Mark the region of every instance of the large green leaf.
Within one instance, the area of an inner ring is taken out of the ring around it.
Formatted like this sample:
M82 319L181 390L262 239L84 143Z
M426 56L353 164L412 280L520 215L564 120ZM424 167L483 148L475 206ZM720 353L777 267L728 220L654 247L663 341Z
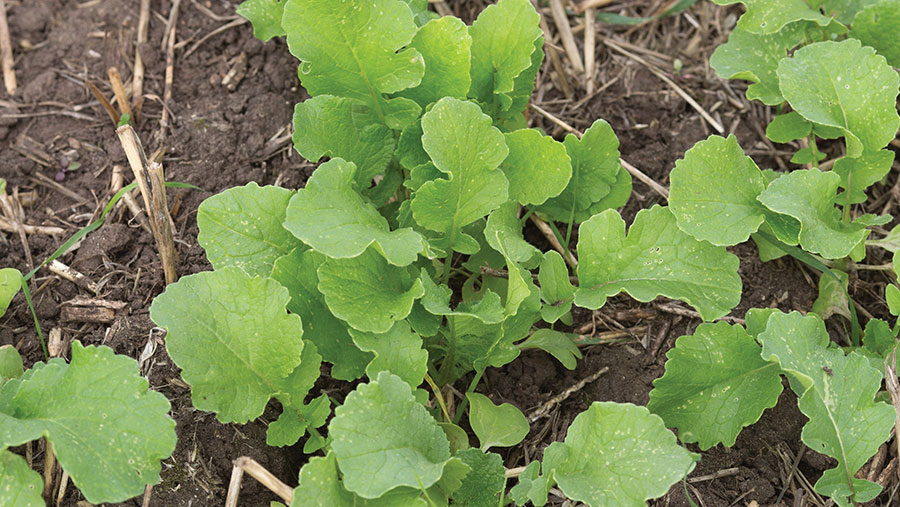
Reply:
M268 276L276 259L288 253L300 244L282 225L286 208L293 192L283 188L272 186L259 187L254 181L244 186L228 189L205 200L198 208L197 221L199 230L198 241L205 250L208 259L214 268L235 267L241 268L250 275Z
M716 319L728 313L740 301L741 281L737 272L739 259L724 249L696 239L678 229L675 218L668 208L655 206L638 212L626 238L625 224L616 211L608 210L593 217L581 225L578 244L579 262L577 270L579 285L575 295L575 304L586 308L597 309L604 305L607 298L624 290L637 300L647 302L660 295L684 301L696 308L704 320Z
M338 158L320 166L309 179L305 187L297 192L288 205L284 227L317 251L331 258L341 259L359 256L373 243L391 264L402 267L411 264L425 247L423 238L416 232L408 228L391 231L388 222L371 203L359 194L355 182L356 166Z
M812 21L821 26L825 26L831 23L831 18L823 15L817 10L812 8L803 0L713 0L715 4L724 5L740 3L745 5L746 11L738 21L737 28L753 33L772 34L780 31L786 25L793 22L803 20Z
M792 23L779 31L768 34L753 33L744 29L736 28L730 34L727 43L717 47L709 61L718 76L727 79L742 79L754 82L747 87L746 95L749 100L758 100L768 105L780 105L784 100L780 90L776 71L779 61L787 56L788 52L805 39L803 23Z
M809 419L802 432L802 439L812 450L836 458L838 467L826 470L815 486L817 492L831 497L841 506L850 506L848 500L861 503L874 499L882 489L879 485L853 476L889 437L896 414L892 406L880 402L876 403L872 400L881 386L882 374L868 364L868 360L856 352L847 356L838 348L828 348L829 336L821 319L813 315L803 316L796 312L785 314L779 312L771 315L765 331L758 336L763 348L762 358L775 362L796 381L791 384L800 397L799 408Z
M5 449L0 448L0 487L0 504L9 507L44 507L45 504L41 495L43 484L40 474L30 469L25 459Z
M619 141L609 124L603 120L597 120L584 133L580 140L574 134L568 134L563 142L571 160L572 176L566 187L560 195L551 198L538 207L539 211L548 215L554 220L564 222L573 221L579 223L606 209L617 208L624 205L631 193L631 178L629 173L623 169L619 160Z
M572 167L564 145L534 129L521 129L504 135L510 153L500 166L509 182L509 197L524 205L540 205L549 198L557 196L565 189L572 175Z
M21 288L22 280L22 275L20 271L14 268L4 268L0 270L0 318L4 315L11 301Z
M374 353L374 359L366 366L366 373L370 379L374 379L380 371L387 371L398 376L415 389L421 384L427 369L428 353L422 348L423 344L421 337L414 333L406 321L398 321L386 334L376 334L350 330L354 342L361 350Z
M225 269L189 275L168 286L163 294L156 297L150 309L151 320L167 330L166 347L170 357L182 370L182 377L192 388L192 400L195 408L216 412L219 421L244 423L261 415L268 401L274 394L284 391L287 379L301 363L303 327L299 316L287 313L285 307L289 300L288 290L272 279L253 277L236 268Z
M286 0L282 25L287 33L287 41L291 53L302 61L299 74L304 88L312 95L332 94L358 100L366 104L390 128L399 129L415 120L421 110L411 99L402 98L387 99L385 95L416 86L420 83L425 71L425 62L417 50L408 47L417 29L410 8L400 0L375 0L361 3L354 0Z
M661 416L668 426L678 428L679 439L684 442L698 442L702 451L720 443L729 447L733 445L742 428L757 421L765 409L775 406L782 389L778 366L760 358L760 348L741 326L719 322L699 325L693 335L678 338L674 348L667 353L666 371L664 376L656 380L647 406L650 411Z
M0 391L0 449L21 444L44 435L53 444L57 459L90 503L119 502L143 493L146 485L159 482L160 460L170 456L176 444L175 422L167 416L170 406L165 397L157 392L148 390L149 384L139 373L136 361L126 356L117 355L108 347L83 346L76 340L72 345L72 359L70 365L61 359L51 359L48 364L39 363L19 379L7 382Z
M593 402L589 409L577 416L569 428L564 442L554 442L545 451L543 461L543 475L553 477L562 491L572 500L584 502L591 506L644 506L646 500L664 495L673 484L685 477L695 467L691 452L677 445L675 435L665 428L662 419L639 406L609 402Z
M758 200L772 211L793 217L800 222L799 244L806 250L830 259L846 257L856 245L862 241L866 234L865 227L861 224L848 224L841 221L839 211L834 206L835 196L841 177L833 172L823 172L814 168L807 170L796 170L775 180L759 195Z
M356 179L361 188L368 188L375 176L384 172L393 154L395 143L392 131L382 124L370 108L356 100L328 95L320 95L295 105L293 117L293 144L299 154L313 162L317 162L323 157L342 158L355 164L358 168Z
M501 0L495 5L489 6L481 12L476 20L468 29L472 40L471 52L472 56L471 72L472 80L469 96L488 106L489 110L499 112L510 110L517 95L521 94L524 83L519 83L516 78L523 74L531 80L525 95L530 95L534 82L534 74L525 72L533 67L534 53L542 51L536 45L537 41L542 38L543 33L539 26L540 16L528 0Z
M750 157L746 156L734 136L730 135L727 139L715 135L696 144L685 153L684 159L678 160L670 174L670 187L669 206L677 221L679 228L698 239L708 241L714 245L729 246L746 241L752 233L756 232L768 211L756 198L766 187L765 177Z
M857 157L864 151L876 151L886 146L896 135L900 122L896 107L896 101L900 84L900 77L872 47L862 47L858 40L849 39L839 42L826 41L809 45L796 51L791 58L785 58L779 62L777 71L781 92L793 109L809 120L824 125L841 129L846 141L848 156Z
M288 255L276 260L271 277L288 289L291 299L287 306L288 310L300 316L302 320L305 333L305 339L315 344L323 359L333 364L330 376L342 380L354 380L362 375L366 365L372 360L372 354L359 350L352 341L346 323L335 317L327 307L324 297L318 289L318 280L317 269L327 259L323 254L310 250L298 249Z
M282 36L286 34L281 24L285 2L282 0L245 0L236 8L236 13L251 21L254 31L254 36L263 41L267 41L274 37Z
M878 53L886 58L888 63L894 67L900 67L900 40L897 36L900 31L900 3L896 0L882 0L867 6L862 11L858 12L853 20L851 35L861 41L864 45L874 47Z
M344 487L364 498L376 498L397 487L428 488L440 479L445 465L450 459L448 440L432 416L414 398L410 386L399 377L383 371L370 383L360 385L347 396L344 404L335 410L335 416L329 425L329 435L332 440L332 448L343 476Z
M472 428L481 443L481 450L486 451L491 447L510 447L518 444L524 439L530 429L527 420L519 409L508 403L503 403L495 406L488 397L476 392L471 392L466 394L470 404L469 421Z
M459 18L447 16L432 20L420 28L413 38L410 47L419 51L426 63L424 76L418 86L399 92L397 95L415 100L423 108L445 96L465 99L471 83L470 70L472 41L465 24Z
M346 259L328 259L318 267L318 288L324 296L327 306L335 316L346 321L352 327L360 331L376 333L384 333L391 329L394 322L404 319L410 312L414 301L424 294L422 283L419 279L413 278L407 270L389 264L382 255L370 247L357 257Z
M422 118L423 146L439 170L448 175L450 179L439 179L426 182L416 192L411 202L411 208L415 222L428 229L443 233L452 246L461 228L488 214L508 199L508 182L502 171L497 168L509 153L502 133L491 125L491 119L482 113L476 104L447 97L442 99Z

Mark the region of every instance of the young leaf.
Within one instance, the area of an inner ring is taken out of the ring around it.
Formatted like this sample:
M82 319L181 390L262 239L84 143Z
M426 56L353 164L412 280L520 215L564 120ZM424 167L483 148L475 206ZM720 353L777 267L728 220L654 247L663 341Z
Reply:
M572 167L564 145L534 129L522 129L504 135L510 153L499 167L509 181L509 197L524 205L540 205L550 198L559 195L566 187L572 175Z
M548 491L551 486L549 485L546 477L539 477L540 469L541 465L539 461L531 461L525 468L518 477L518 482L515 486L511 488L507 496L514 501L517 506L525 505L528 501L533 501L534 505L541 506L546 504ZM536 483L540 483L537 489L541 486L546 486L543 492L536 491L532 492L532 488Z
M301 468L299 476L299 485L294 489L291 507L407 507L425 507L429 504L420 497L421 493L418 489L406 488L396 488L375 500L368 500L360 497L346 490L341 482L334 453L330 451L325 457L313 457Z
M851 36L861 41L864 45L874 47L879 54L885 57L888 63L894 67L900 67L900 40L897 36L900 31L900 3L895 0L883 0L877 3L872 3L857 13L853 19Z
M748 100L759 100L767 105L777 105L782 103L784 99L780 90L776 71L779 61L787 56L788 52L805 39L804 30L805 23L792 23L782 29L766 34L756 33L739 27L734 29L729 36L727 43L717 47L709 61L719 77L726 79L742 79L754 82L747 87L746 94Z
M453 505L476 507L495 505L499 503L499 495L505 486L505 470L502 459L497 453L487 453L482 450L473 448L458 452L456 456L472 469L464 478L460 487L453 494Z
M362 3L350 0L288 0L285 5L282 25L287 33L287 43L292 54L302 61L299 75L304 88L313 96L330 93L362 101L390 128L399 129L415 120L421 109L412 100L404 98L387 99L384 95L417 86L424 75L425 64L421 55L414 49L407 47L417 31L412 12L406 4L398 0L374 0Z
M862 479L853 478L856 472L888 438L896 415L893 407L884 403L874 403L873 399L881 384L882 376L879 371L870 367L866 358L855 352L846 357L840 349L828 348L829 336L821 319L811 315L805 317L795 311L790 314L774 313L769 319L766 331L758 336L763 348L762 358L776 362L797 381L791 384L793 388L801 387L799 408L809 419L802 432L802 440L813 450L835 458L839 466L825 471L814 487L818 493L832 497L839 505L849 505L848 500L861 503L874 499L882 489L879 485Z
M493 106L488 110L505 111L510 110L513 104L514 96L513 91L518 92L516 78L533 66L533 53L540 50L535 47L536 41L541 38L543 33L539 26L540 16L528 0L501 0L495 5L489 6L481 12L476 20L469 28L469 33L472 39L472 63L471 68L472 84L468 95L484 104ZM531 75L531 88L535 78ZM531 92L530 86L526 94Z
M515 201L508 201L492 212L488 218L484 231L484 238L490 246L499 252L506 251L513 260L533 267L542 254L538 249L524 239L520 220L517 216L518 206Z
M848 297L849 277L846 273L837 269L832 269L832 272L841 279L839 280L824 274L819 278L818 289L818 296L814 302L811 311L824 320L835 314L843 316L850 320L852 319L849 308L850 303Z
M564 367L570 370L574 370L578 359L583 357L577 346L573 341L572 335L549 329L544 328L536 330L526 341L519 344L519 348L523 350L531 348L537 348L549 353L562 363Z
M834 206L835 194L841 178L833 172L823 172L817 169L794 171L775 180L759 195L758 200L772 211L791 216L800 222L799 242L803 249L830 259L845 257L866 235L865 227L860 224L848 224L841 222L839 212Z
M373 358L372 354L359 350L353 343L346 324L334 316L326 305L324 297L319 291L317 269L327 259L323 254L310 250L297 249L290 254L276 260L271 277L288 289L291 299L287 306L288 310L300 316L304 327L306 340L315 344L323 359L333 364L330 376L342 380L353 380L363 375L366 366Z
M781 92L793 109L810 121L841 129L845 138L848 156L857 157L864 151L877 151L887 145L897 132L900 122L896 107L896 101L900 84L900 77L871 47L862 47L858 40L849 39L839 42L826 41L809 45L796 51L792 57L780 60L777 71Z
M437 13L428 10L428 0L403 0L409 7L413 13L415 20L417 26L421 27L431 20L435 19L439 16Z
M674 348L667 352L666 374L655 381L647 408L662 417L667 426L679 428L678 435L682 442L698 442L702 451L721 443L728 447L732 446L743 427L755 423L766 409L775 406L782 389L778 366L763 360L760 356L761 349L743 327L722 322L700 324L693 335L679 337Z
M2 345L0 348L0 388L9 380L19 378L24 372L23 361L17 349L11 345Z
M597 309L604 305L607 298L624 290L637 300L647 302L660 295L684 301L696 308L704 320L713 320L726 314L740 301L741 281L737 272L739 260L723 248L695 239L677 228L673 214L665 207L656 206L638 212L627 236L625 232L625 224L616 211L608 210L582 224L579 233L578 249L580 262L577 269L579 285L575 295L575 304L590 309Z
M4 315L10 303L21 288L22 279L22 275L20 271L14 268L4 268L0 270L0 316Z
M540 265L539 279L542 297L546 304L541 308L542 318L551 324L570 311L575 290L569 278L569 272L562 257L558 252L552 250L545 253Z
M415 101L423 108L445 96L461 99L465 99L471 84L470 70L472 41L465 23L452 15L437 19L433 19L419 29L413 38L410 47L419 51L426 63L425 73L419 86L398 92L398 96L406 97Z
M686 152L684 159L678 160L670 174L670 187L669 208L676 219L679 228L694 237L721 246L730 246L746 241L752 233L756 232L768 211L756 198L766 187L765 178L752 159L744 154L733 134L726 139L715 135L699 142Z
M833 167L833 171L842 177L840 187L846 191L837 196L837 202L844 204L853 204L865 202L867 198L865 191L868 187L884 178L889 172L894 159L894 151L884 149L874 152L865 152L858 158L843 157L837 160Z
M30 469L25 459L3 448L0 448L0 485L0 504L9 507L44 507L45 504L41 495L43 484L40 474Z
M414 388L421 384L427 369L428 352L422 349L422 339L410 329L410 325L404 321L399 321L385 334L375 334L352 330L350 332L354 342L361 350L374 353L375 357L366 367L366 373L370 379L375 379L379 371L387 371L398 376Z
M283 411L277 420L269 425L267 433L267 444L274 446L285 446L295 444L305 433L312 422L307 416L320 408L327 411L330 406L327 396L316 402L311 402L310 406L304 405L304 399L320 375L321 358L314 344L305 343L302 351L300 364L282 384L282 392L276 395L283 407ZM318 425L310 426L314 428L325 424L322 419Z
M332 448L343 476L344 487L364 498L376 498L397 487L428 488L440 479L445 465L450 459L449 444L443 432L424 407L415 401L410 386L399 377L383 371L370 383L360 385L346 397L345 403L335 410L335 416L329 424L329 434L332 439Z
M738 21L737 28L753 33L766 34L774 34L790 23L802 20L812 21L823 27L831 23L831 18L823 15L809 6L804 0L712 0L719 5L728 5L736 3L743 3L747 10Z
M547 214L555 221L581 223L595 214L607 209L618 208L626 203L631 192L631 178L629 173L623 169L619 160L619 142L610 125L605 120L596 120L590 128L585 131L581 139L572 134L568 134L563 143L571 160L572 176L568 184L561 194L548 200L538 207L538 211Z
M481 443L481 450L486 452L490 447L510 447L516 445L524 439L530 429L527 420L519 409L508 403L504 403L498 406L493 404L489 398L476 392L465 394L470 403L469 421L472 428Z
M197 220L199 230L198 241L205 250L208 259L215 269L230 267L240 268L251 276L268 276L276 259L289 253L300 244L282 225L286 208L293 192L283 188L272 186L259 187L257 183L252 182L244 186L228 189L207 199L198 207Z
M673 484L685 477L694 468L694 460L691 453L676 444L675 435L665 428L661 418L650 413L645 407L609 402L593 402L589 409L577 416L569 428L564 442L554 442L545 451L543 461L543 476L553 476L562 492L571 500L584 502L592 507L613 505L624 506L644 506L646 500L664 495Z
M25 443L43 435L52 442L58 461L90 503L117 502L142 494L146 485L159 482L160 460L170 456L176 444L175 422L167 416L170 406L164 395L148 390L148 381L139 375L136 361L126 356L116 355L109 347L83 346L76 340L72 345L72 359L70 365L61 359L53 359L47 364L39 363L19 379L7 382L0 391L0 449Z
M502 133L491 125L491 119L482 113L478 106L470 102L444 97L422 118L423 146L439 170L448 175L450 179L438 179L424 183L416 192L411 202L411 209L416 222L427 229L443 233L450 245L454 244L460 229L486 215L508 200L508 182L502 171L497 168L509 153Z
M308 180L305 188L298 190L288 205L284 227L315 250L333 259L343 259L360 256L373 242L389 263L398 266L406 266L415 261L419 253L424 250L424 240L418 233L408 228L391 231L387 221L374 206L358 193L355 182L356 166L341 159L333 159L319 167Z
M281 23L285 4L285 0L245 0L240 4L236 10L237 14L251 21L254 31L254 35L258 40L267 41L274 37L286 35Z
M390 330L394 322L404 319L410 312L414 301L425 293L421 281L412 277L406 269L388 264L384 257L371 247L357 257L346 259L328 259L318 267L319 290L324 296L326 304L333 314L357 330L375 333L385 333Z
M225 268L220 270L189 275L168 286L163 294L156 297L150 309L151 320L167 330L166 347L171 358L182 370L182 377L192 388L192 402L197 409L216 412L219 421L244 423L261 415L269 399L276 393L283 391L285 382L301 361L303 328L300 317L286 312L285 307L289 300L288 291L274 280L250 276L237 268Z
M812 131L813 125L796 111L791 112L774 117L766 128L766 135L770 140L780 143L786 143L809 136ZM782 98L779 103L783 100Z
M486 324L497 324L503 321L506 315L499 295L489 289L485 290L483 296L475 302L464 301L459 304L455 310L450 310L449 303L452 296L452 291L448 286L436 284L423 270L420 276L424 289L424 295L421 300L422 305L430 314L442 316L466 316L473 317Z
M368 188L375 176L384 172L391 159L395 145L393 132L381 123L378 117L365 105L356 100L328 95L320 95L295 105L293 117L294 132L292 139L295 148L300 155L313 162L317 162L323 157L342 158L357 165L356 180L360 188Z

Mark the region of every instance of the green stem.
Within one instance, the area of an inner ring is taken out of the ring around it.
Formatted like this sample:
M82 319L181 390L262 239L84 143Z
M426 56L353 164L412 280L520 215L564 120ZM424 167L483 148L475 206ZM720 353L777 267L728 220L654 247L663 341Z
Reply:
M550 227L559 242L563 245L564 251L564 258L568 259L570 255L569 246L568 241L563 241L565 240L553 221L548 221L547 223Z
M447 351L438 372L438 378L441 385L446 384L452 371L453 364L455 360L455 324L453 316L448 316L447 319L450 336L448 342Z
M819 169L819 152L817 149L815 138L815 134L810 133L809 138L809 145L811 149L812 156L812 160L811 165L815 168Z
M468 405L468 399L465 395L456 411L454 418L453 423L458 425L459 422L464 412ZM477 386L483 376L484 370L479 370L481 371L476 371L474 376L466 392L466 394L473 392Z

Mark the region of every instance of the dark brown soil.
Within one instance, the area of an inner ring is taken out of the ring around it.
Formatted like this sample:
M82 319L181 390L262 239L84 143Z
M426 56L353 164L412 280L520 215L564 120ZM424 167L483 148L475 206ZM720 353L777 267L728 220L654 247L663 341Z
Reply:
M89 79L111 98L105 69L116 65L127 83L131 76L139 2L40 0L6 0L20 87L15 97L0 95L0 176L21 193L36 191L36 201L25 210L27 223L62 227L67 233L58 237L31 235L24 246L16 234L0 233L0 266L30 270L26 248L36 263L44 259L71 234L97 217L108 199L113 166L128 166L108 117L83 85ZM288 137L293 104L306 97L296 77L296 62L282 41L258 42L247 23L214 35L185 57L204 36L231 21L235 4L223 1L183 0L180 5L170 127L161 142L158 132L166 62L161 43L172 0L153 0L148 43L141 48L146 67L145 93L154 97L145 101L137 128L148 152L165 147L166 179L194 184L205 190L170 190L170 203L179 203L175 219L181 275L210 269L197 240L196 211L200 201L216 192L251 181L293 188L301 186L314 167L291 150ZM265 429L278 411L272 410L248 425L224 425L192 407L189 393L148 316L149 302L164 289L162 272L153 241L121 208L62 261L101 284L100 298L128 303L111 325L61 321L60 306L74 297L92 294L43 270L31 281L42 329L61 328L65 343L104 344L137 359L151 340L156 351L141 364L153 387L170 399L179 439L174 455L163 462L162 483L153 488L150 506L221 506L235 457L251 456L288 484L296 484L297 471L305 459L299 448L279 449L265 445ZM554 408L548 416L535 422L525 443L504 453L507 468L539 457L544 447L563 438L570 421L593 401L607 400L645 404L654 379L662 375L665 353L679 335L690 334L699 322L617 296L603 309L596 331L648 325L646 333L615 344L586 347L576 370L570 372L544 353L528 352L503 369L488 371L479 390L496 400L512 402L527 414L567 388L605 366L610 370ZM598 86L609 86L577 107L571 105L586 97L583 86L567 76L576 93L568 102L559 90L559 78L546 62L535 102L580 130L599 118L608 120L620 138L622 157L666 187L668 172L690 146L714 132L687 103L641 65L598 44ZM722 83L705 64L715 44L723 42L738 12L702 3L688 11L703 30L679 16L643 25L636 33L602 26L601 37L613 35L683 61L684 70L672 78L715 115L764 168L780 162L760 134L767 112L746 102L740 85ZM692 478L732 469L720 478L691 483L692 498L706 506L747 505L806 505L808 494L789 490L777 504L786 474L779 448L794 456L801 449L800 432L805 419L796 408L796 398L786 390L776 407L765 412L760 422L743 432L733 448L706 451ZM794 261L760 262L752 245L734 248L740 259L745 295L732 315L739 318L752 306L809 311L816 294L814 272L810 283ZM20 294L0 322L0 344L14 344L31 365L43 356L28 310ZM853 297L876 316L886 314L878 272L854 280ZM635 195L622 213L629 223L638 210L665 200L643 183L635 182ZM241 506L269 505L276 497L250 479L244 481ZM798 470L812 482L830 464L808 451ZM222 85L223 76L245 59L247 73L232 91ZM681 483L653 505L687 505ZM447 2L468 22L482 2ZM559 137L566 132L532 112L532 123ZM616 315L640 306L650 318L620 319ZM38 173L54 180L76 195L68 195L41 182ZM629 14L644 14L654 7L640 2L627 8ZM63 505L75 505L82 495L70 486ZM591 312L580 312L575 327L591 321ZM875 191L887 192L897 176ZM61 173L74 160L81 167ZM40 445L34 463L42 463ZM139 498L122 505L140 505Z

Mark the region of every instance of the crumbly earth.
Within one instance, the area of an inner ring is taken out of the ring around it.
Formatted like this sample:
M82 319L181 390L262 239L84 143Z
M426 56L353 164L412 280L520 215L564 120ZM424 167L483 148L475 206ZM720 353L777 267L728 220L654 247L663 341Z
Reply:
M219 191L251 181L297 189L315 168L292 151L289 139L292 105L306 97L296 75L296 63L283 41L258 42L247 23L210 35L233 20L234 2L197 0L179 2L170 126L159 135L166 59L162 43L171 0L152 0L148 42L140 48L146 68L144 103L136 126L148 152L164 147L167 180L195 184L204 190L171 189L180 275L211 269L197 241L196 210L202 200ZM139 1L6 0L20 88L13 98L0 93L0 176L21 194L34 193L25 222L65 228L63 236L30 235L25 246L16 234L0 233L0 266L29 270L27 250L36 263L45 258L67 237L96 218L111 195L110 184L115 166L128 167L111 123L85 86L88 80L112 98L105 71L115 65L127 83L131 79ZM606 37L634 44L647 60L659 66L733 134L762 167L778 167L789 159L786 149L771 146L761 133L771 112L743 98L743 85L719 81L705 63L715 46L725 40L740 11L699 2L684 14L632 28L607 25L598 28L596 94L586 94L583 76L566 69L561 76L546 59L533 102L582 131L598 118L607 119L619 136L623 158L665 187L670 169L694 143L715 132L682 98L641 64L601 43ZM220 424L213 415L193 409L189 393L147 313L151 300L163 290L163 275L152 238L122 207L62 261L101 284L100 298L127 303L110 325L63 321L61 305L89 292L42 269L33 280L36 310L44 331L60 327L65 343L103 344L139 360L151 386L170 399L179 439L174 455L163 462L162 483L153 488L150 506L210 506L223 504L234 458L250 456L292 486L306 458L299 447L276 448L265 445L265 429L280 411L274 402L260 419L246 425ZM530 351L506 367L488 371L479 390L498 402L511 402L527 414L587 376L607 366L609 370L536 421L524 443L503 452L506 468L516 467L538 457L550 442L563 439L570 421L593 401L646 403L653 380L664 373L665 353L679 336L691 333L700 322L617 296L597 315L579 311L574 328L595 321L597 332L626 328L641 330L611 343L586 347L577 368L570 372L545 353ZM814 505L807 492L782 489L793 458L801 450L800 433L805 419L796 407L796 398L786 390L776 407L765 412L760 422L743 432L734 447L704 451L688 489L700 505ZM740 318L752 306L808 311L816 295L816 275L787 260L761 263L752 244L732 249L740 258L745 295L732 315ZM0 344L15 344L30 365L42 358L28 310L20 294L0 322ZM873 315L884 315L883 275L866 271L850 285L854 298ZM634 196L622 213L628 223L640 209L666 200L636 180ZM251 479L245 477L240 506L268 506L276 497ZM812 482L832 463L809 450L800 462L797 471ZM469 21L485 4L480 0L446 2L456 14ZM660 2L631 2L611 10L637 16L653 12ZM688 506L681 483L651 505ZM341 400L353 385L322 379L316 388ZM566 131L532 111L532 123L560 139ZM70 484L62 505L75 505L83 497ZM35 469L41 469L43 445L35 446ZM888 192L897 179L894 173L875 196ZM565 67L565 55L557 36L553 44ZM222 83L232 69L243 77ZM680 73L673 72L674 57L684 63ZM543 241L536 231L526 230L528 238ZM836 318L830 324L837 333L843 324ZM54 188L47 181L57 181L66 191ZM139 497L121 505L140 505Z

